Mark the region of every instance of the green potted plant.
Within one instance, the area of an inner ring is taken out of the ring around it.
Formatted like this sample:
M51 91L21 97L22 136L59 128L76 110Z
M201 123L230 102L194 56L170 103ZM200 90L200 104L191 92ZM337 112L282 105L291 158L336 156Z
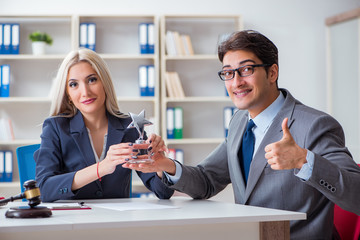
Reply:
M50 35L49 35L46 33L38 31L33 31L29 36L29 38L32 42L33 55L40 55L45 54L45 44L52 45L53 41L53 40Z

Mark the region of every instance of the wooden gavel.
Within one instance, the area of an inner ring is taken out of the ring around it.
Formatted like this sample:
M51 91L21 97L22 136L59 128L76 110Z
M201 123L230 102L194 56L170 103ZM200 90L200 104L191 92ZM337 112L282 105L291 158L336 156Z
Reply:
M5 205L9 202L11 202L15 200L20 199L26 198L29 202L28 205L32 208L40 204L41 203L40 194L40 190L36 185L36 181L34 180L29 180L25 182L24 183L23 185L25 189L24 193L19 194L15 196L9 197L11 198L1 199L0 202L0 206Z

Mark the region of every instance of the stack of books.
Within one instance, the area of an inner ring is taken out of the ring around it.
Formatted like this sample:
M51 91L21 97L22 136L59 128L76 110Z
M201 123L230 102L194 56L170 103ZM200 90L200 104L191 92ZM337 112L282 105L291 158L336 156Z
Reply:
M0 23L0 54L19 54L20 36L20 25L17 23Z
M9 141L14 140L14 134L12 125L12 121L10 119L6 118L0 118L0 141Z
M165 79L167 92L167 96L171 98L184 98L185 96L184 91L182 86L181 81L177 72L166 72Z
M194 52L190 37L189 35L184 34L180 34L176 31L167 31L166 36L166 46L167 54L170 56L185 56L194 55Z

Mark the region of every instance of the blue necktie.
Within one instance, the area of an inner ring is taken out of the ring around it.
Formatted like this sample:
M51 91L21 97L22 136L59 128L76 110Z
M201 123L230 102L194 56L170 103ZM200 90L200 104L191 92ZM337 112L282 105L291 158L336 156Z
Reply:
M246 130L243 136L241 149L240 150L241 154L237 154L242 156L241 157L240 162L244 178L246 184L247 182L248 176L254 150L255 137L252 131L252 129L255 125L252 119L249 120Z

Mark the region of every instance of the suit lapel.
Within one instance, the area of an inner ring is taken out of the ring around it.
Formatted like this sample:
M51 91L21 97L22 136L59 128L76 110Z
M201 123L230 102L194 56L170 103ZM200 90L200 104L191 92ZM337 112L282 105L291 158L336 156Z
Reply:
M121 143L125 133L125 131L124 130L128 127L126 126L125 126L128 121L120 121L124 119L120 119L110 114L107 114L108 118L108 136L107 140L106 151L108 150L111 145L117 144Z
M86 166L89 166L95 163L95 158L91 145L86 127L84 123L82 115L80 111L77 111L76 115L70 120L70 132L75 142L77 147L80 151L83 157Z
M295 100L288 91L282 90L286 98L283 106L279 113L275 117L272 123L253 157L251 164L249 175L248 182L245 193L245 198L244 203L246 203L254 189L260 178L263 171L267 164L267 160L265 157L265 148L268 144L279 141L283 136L282 132L282 128L281 126L283 119L287 117L289 119L288 124L290 130L292 123L296 120L292 118L292 114L294 110L295 104Z
M233 153L229 155L229 165L231 176L233 188L237 189L239 193L236 197L238 203L244 203L245 189L245 184L241 169L240 162L238 155L238 151L239 151L242 139L242 136L246 128L247 123L248 119L248 114L241 114L241 116L239 111L238 113L236 113L240 115L240 122L234 119L233 122L238 124L234 126L235 127L228 132L232 135L229 135L228 143L230 143L230 151Z

